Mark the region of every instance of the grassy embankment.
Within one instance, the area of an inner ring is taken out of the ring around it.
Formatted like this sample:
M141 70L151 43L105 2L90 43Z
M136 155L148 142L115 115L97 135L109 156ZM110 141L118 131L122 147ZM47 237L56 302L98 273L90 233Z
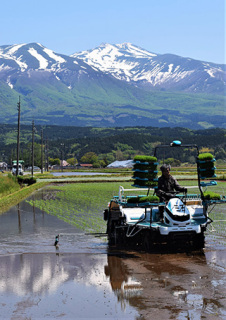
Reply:
M21 187L17 181L16 177L12 176L11 174L5 175L4 174L0 174L0 213L4 212L5 211L10 207L17 204L22 200L24 199L30 194L36 190L40 188L41 188L47 184L47 182L40 182L29 186L25 186Z

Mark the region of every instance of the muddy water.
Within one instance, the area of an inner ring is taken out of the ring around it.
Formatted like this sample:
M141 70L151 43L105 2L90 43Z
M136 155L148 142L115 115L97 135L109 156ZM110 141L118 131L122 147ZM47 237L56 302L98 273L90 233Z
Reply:
M175 253L157 253L150 254L109 249L105 240L88 235L56 218L43 212L23 201L19 206L13 207L7 212L0 216L0 319L172 319L226 319L226 247L224 238L207 236L205 253ZM60 234L59 250L53 246L56 234Z

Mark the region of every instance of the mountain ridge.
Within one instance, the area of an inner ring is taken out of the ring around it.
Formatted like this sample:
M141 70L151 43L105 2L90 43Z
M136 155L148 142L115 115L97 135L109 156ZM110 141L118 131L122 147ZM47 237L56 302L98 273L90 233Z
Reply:
M157 89L176 90L188 92L194 92L223 93L226 86L224 65L187 58L172 54L160 54L152 53L144 49L129 43L110 45L104 44L96 48L71 55L80 59L99 70L112 75L117 79L129 82L142 88L149 89ZM216 81L216 85L213 87L213 81Z
M73 55L69 56L57 53L38 43L7 45L0 47L0 123L17 123L17 112L16 105L20 94L23 107L22 114L22 120L24 124L29 123L34 119L38 124L48 124L86 126L106 126L149 125L162 127L167 126L182 126L198 129L225 126L224 119L224 112L225 100L219 88L225 86L224 81L216 80L213 76L207 81L203 81L203 63L197 61L197 70L201 63L202 67L198 82L197 78L189 81L197 88L197 83L201 83L199 90L188 91L188 87L192 90L190 82L186 85L182 80L175 82L176 77L174 72L174 83L179 82L183 88L169 87L171 80L164 81L164 86L155 87L150 85L147 80L141 79L153 59L164 59L161 68L161 73L155 72L160 80L167 79L162 75L166 73L170 78L169 66L164 55L155 54L131 44L125 43L118 46L110 47L114 51L116 58L110 69L106 70L106 64L101 68L87 63L84 58ZM109 47L103 44L99 49L101 53L98 59L103 60L102 50L106 50L105 60L112 64L112 51L109 55ZM121 75L124 79L118 79L115 75L120 68L115 68L114 63L118 67L119 62L126 67L121 69ZM209 93L205 91L208 86L212 88ZM178 63L178 56L172 55ZM167 59L172 59L171 55L167 54ZM145 61L146 68L140 63ZM223 67L221 73L225 74ZM208 70L212 70L212 64ZM190 64L187 58L186 63ZM121 58L118 60L119 53Z

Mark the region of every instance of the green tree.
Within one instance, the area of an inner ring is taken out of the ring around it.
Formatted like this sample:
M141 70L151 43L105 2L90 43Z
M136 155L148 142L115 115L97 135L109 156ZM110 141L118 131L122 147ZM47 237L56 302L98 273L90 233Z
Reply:
M226 158L226 152L224 148L220 147L218 147L215 152L215 155L217 160L220 159L225 160Z
M78 162L76 158L74 157L67 159L67 161L71 166L75 166Z
M93 164L97 162L98 162L98 155L97 157L96 153L92 152L88 152L86 153L82 156L80 160L81 160L82 163L88 163Z
M118 149L119 150L114 151L116 160L120 161L124 160L124 156L122 151Z
M164 161L166 162L164 163L169 164L173 166L177 166L176 167L181 165L181 162L178 160L173 158L169 158Z
M52 159L54 158L49 158L49 164L52 165L60 165L61 161L59 158L56 158Z

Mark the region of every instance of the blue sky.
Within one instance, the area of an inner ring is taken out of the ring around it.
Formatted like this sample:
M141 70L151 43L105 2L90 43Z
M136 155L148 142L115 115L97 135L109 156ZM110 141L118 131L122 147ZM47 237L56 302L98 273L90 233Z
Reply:
M163 54L170 53L201 60L218 63L226 63L225 52L225 0L119 0L35 0L2 0L1 5L0 34L0 45L17 44L23 43L38 42L55 52L69 55L77 52L94 48L103 43L109 43L113 44L129 42L139 46L151 52Z

